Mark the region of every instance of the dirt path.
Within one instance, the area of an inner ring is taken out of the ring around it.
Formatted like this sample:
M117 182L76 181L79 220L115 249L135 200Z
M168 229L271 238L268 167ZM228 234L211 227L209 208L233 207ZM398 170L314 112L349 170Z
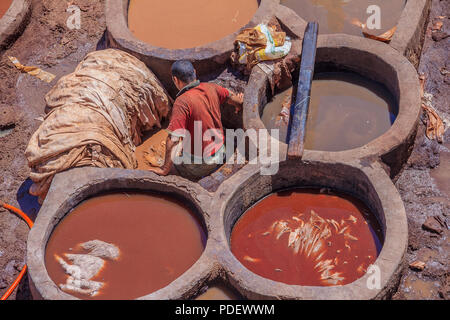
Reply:
M450 299L450 246L449 231L445 224L449 225L450 201L449 189L450 185L449 172L443 172L449 167L450 137L450 129L445 133L445 144L441 145L434 141L428 140L424 135L424 125L421 124L413 153L406 168L399 179L396 185L400 192L407 212L409 228L409 246L407 256L407 265L399 288L394 298L399 299ZM442 118L450 120L450 74L445 74L444 68L450 70L450 6L450 2L434 0L426 33L426 38L419 68L419 72L425 74L427 79L425 87L425 91L434 95L433 104L440 114ZM418 260L425 262L427 267L421 272L412 270L408 265ZM438 229L443 229L441 234L424 230L424 225L426 221L435 223ZM440 32L431 30L434 24L439 21L443 21L443 25ZM444 227L434 221L434 217L439 217L444 223Z
M30 184L28 177L29 171L24 153L28 140L40 123L37 119L43 115L45 105L44 96L60 77L71 72L87 53L95 50L105 30L105 20L103 12L104 0L33 0L33 11L31 21L24 33L9 50L0 53L0 199L21 208L33 218L38 214L39 206L34 198L26 195ZM408 263L420 259L427 263L425 270L421 272L413 271L406 266L398 292L394 295L395 299L449 299L449 256L450 248L448 227L441 227L442 234L425 231L422 226L429 217L437 216L448 223L449 201L448 180L436 181L432 176L441 177L448 167L450 145L443 146L424 138L424 126L421 124L413 154L405 170L396 184L404 200L409 222L409 247L407 257ZM424 50L419 70L427 75L426 90L434 95L434 105L444 118L450 119L450 74L444 75L443 66L450 70L450 38L441 39L450 32L450 2L434 0ZM24 222L0 208L0 296L18 274L24 262L28 229ZM16 56L24 65L36 65L57 75L57 79L48 84L25 74L20 74L8 60L7 56ZM70 30L65 23L71 14L66 12L69 2L80 7L82 11L81 30ZM26 299L30 297L26 279L9 299ZM438 16L445 16L441 34L431 34L431 27ZM450 130L446 134L446 141L450 141Z

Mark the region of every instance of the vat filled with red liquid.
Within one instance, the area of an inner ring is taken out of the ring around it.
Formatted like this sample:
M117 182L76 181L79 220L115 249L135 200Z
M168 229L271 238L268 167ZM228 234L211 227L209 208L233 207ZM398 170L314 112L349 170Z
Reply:
M273 193L259 201L245 212L234 226L231 235L231 251L246 268L265 278L291 285L314 286L332 286L349 284L365 275L369 266L375 262L382 248L383 237L379 223L363 202L348 195L339 193L322 193L317 189L306 189L296 188Z
M67 293L81 299L135 299L152 293L168 285L193 266L203 253L206 243L206 234L203 224L192 208L183 201L171 196L153 193L117 192L94 197L83 202L67 215L54 230L46 247L45 262L49 276L58 286L65 284L69 276L64 270L57 257L62 258L70 265L69 255L85 255L90 253L80 245L95 239L115 246L120 253L117 259L103 259L104 264L98 273L88 280L103 284L95 295L91 295L62 289Z

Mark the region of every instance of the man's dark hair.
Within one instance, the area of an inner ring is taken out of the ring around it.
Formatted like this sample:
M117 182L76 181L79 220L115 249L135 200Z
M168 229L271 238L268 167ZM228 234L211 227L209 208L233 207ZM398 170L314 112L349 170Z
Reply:
M172 75L185 83L189 84L195 80L196 80L196 73L194 68L191 62L187 60L181 60L174 62L171 69Z

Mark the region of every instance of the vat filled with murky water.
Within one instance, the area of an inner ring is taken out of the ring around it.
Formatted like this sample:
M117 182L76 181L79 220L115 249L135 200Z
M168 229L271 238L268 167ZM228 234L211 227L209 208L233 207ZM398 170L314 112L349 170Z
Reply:
M342 151L360 147L377 138L389 130L395 120L398 113L397 101L385 86L355 73L347 72L323 72L315 75L311 90L311 97L306 132L305 148L312 150L329 151ZM291 87L275 96L263 109L261 118L267 129L280 129L279 140L287 143L288 123L291 104L296 95L296 90Z
M170 197L156 194L136 193L127 191L98 196L85 201L79 205L60 222L53 232L47 245L45 258L47 270L52 280L66 292L82 299L134 299L156 291L166 286L185 272L199 259L205 247L206 237L202 225L190 208L180 201ZM86 283L80 287L77 283L77 276L71 272L70 268L80 267L83 273L87 263L99 265L89 272L90 278L83 278ZM108 246L106 250L115 251L113 255L94 252L102 250L102 246Z
M245 212L234 226L231 236L231 250L238 260L247 268L262 277L292 285L315 286L323 286L344 285L353 282L365 274L369 266L373 264L381 251L383 237L379 223L363 202L348 195L327 193L321 193L319 189L290 189L271 194L258 202Z
M361 23L367 24L368 19L371 24L376 22L374 14L379 12L379 19L380 25L375 25L373 30L367 30L376 35L380 35L396 26L399 21L407 0L392 0L388 1L378 0L371 1L367 0L281 0L280 3L286 7L290 8L306 21L315 21L319 22L319 33L324 34L344 33L346 34L362 36L362 32ZM373 10L373 6L378 6Z
M414 141L421 112L420 87L417 72L413 65L395 49L384 43L354 36L338 34L336 35L319 35L309 110L306 127L304 159L338 160L379 159L387 165L392 179L396 179L410 155ZM244 96L243 115L244 129L264 130L269 129L279 129L280 153L283 160L287 151L287 138L291 104L295 93L288 92L289 83L273 91L267 74L261 68L255 67L252 71ZM299 69L292 71L292 88L297 88Z
M250 22L258 8L258 0L230 0L226 1L214 0L193 0L189 1L179 0L130 0L128 12L128 27L135 37L154 46L171 49L192 48L214 42L234 33Z

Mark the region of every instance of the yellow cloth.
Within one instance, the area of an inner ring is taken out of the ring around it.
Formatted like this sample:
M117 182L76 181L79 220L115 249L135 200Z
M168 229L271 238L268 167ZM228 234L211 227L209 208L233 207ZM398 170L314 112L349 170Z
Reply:
M10 61L16 66L16 68L31 75L36 77L41 80L50 83L55 77L56 76L48 72L44 71L37 67L33 66L25 66L21 64L17 58L9 56Z

